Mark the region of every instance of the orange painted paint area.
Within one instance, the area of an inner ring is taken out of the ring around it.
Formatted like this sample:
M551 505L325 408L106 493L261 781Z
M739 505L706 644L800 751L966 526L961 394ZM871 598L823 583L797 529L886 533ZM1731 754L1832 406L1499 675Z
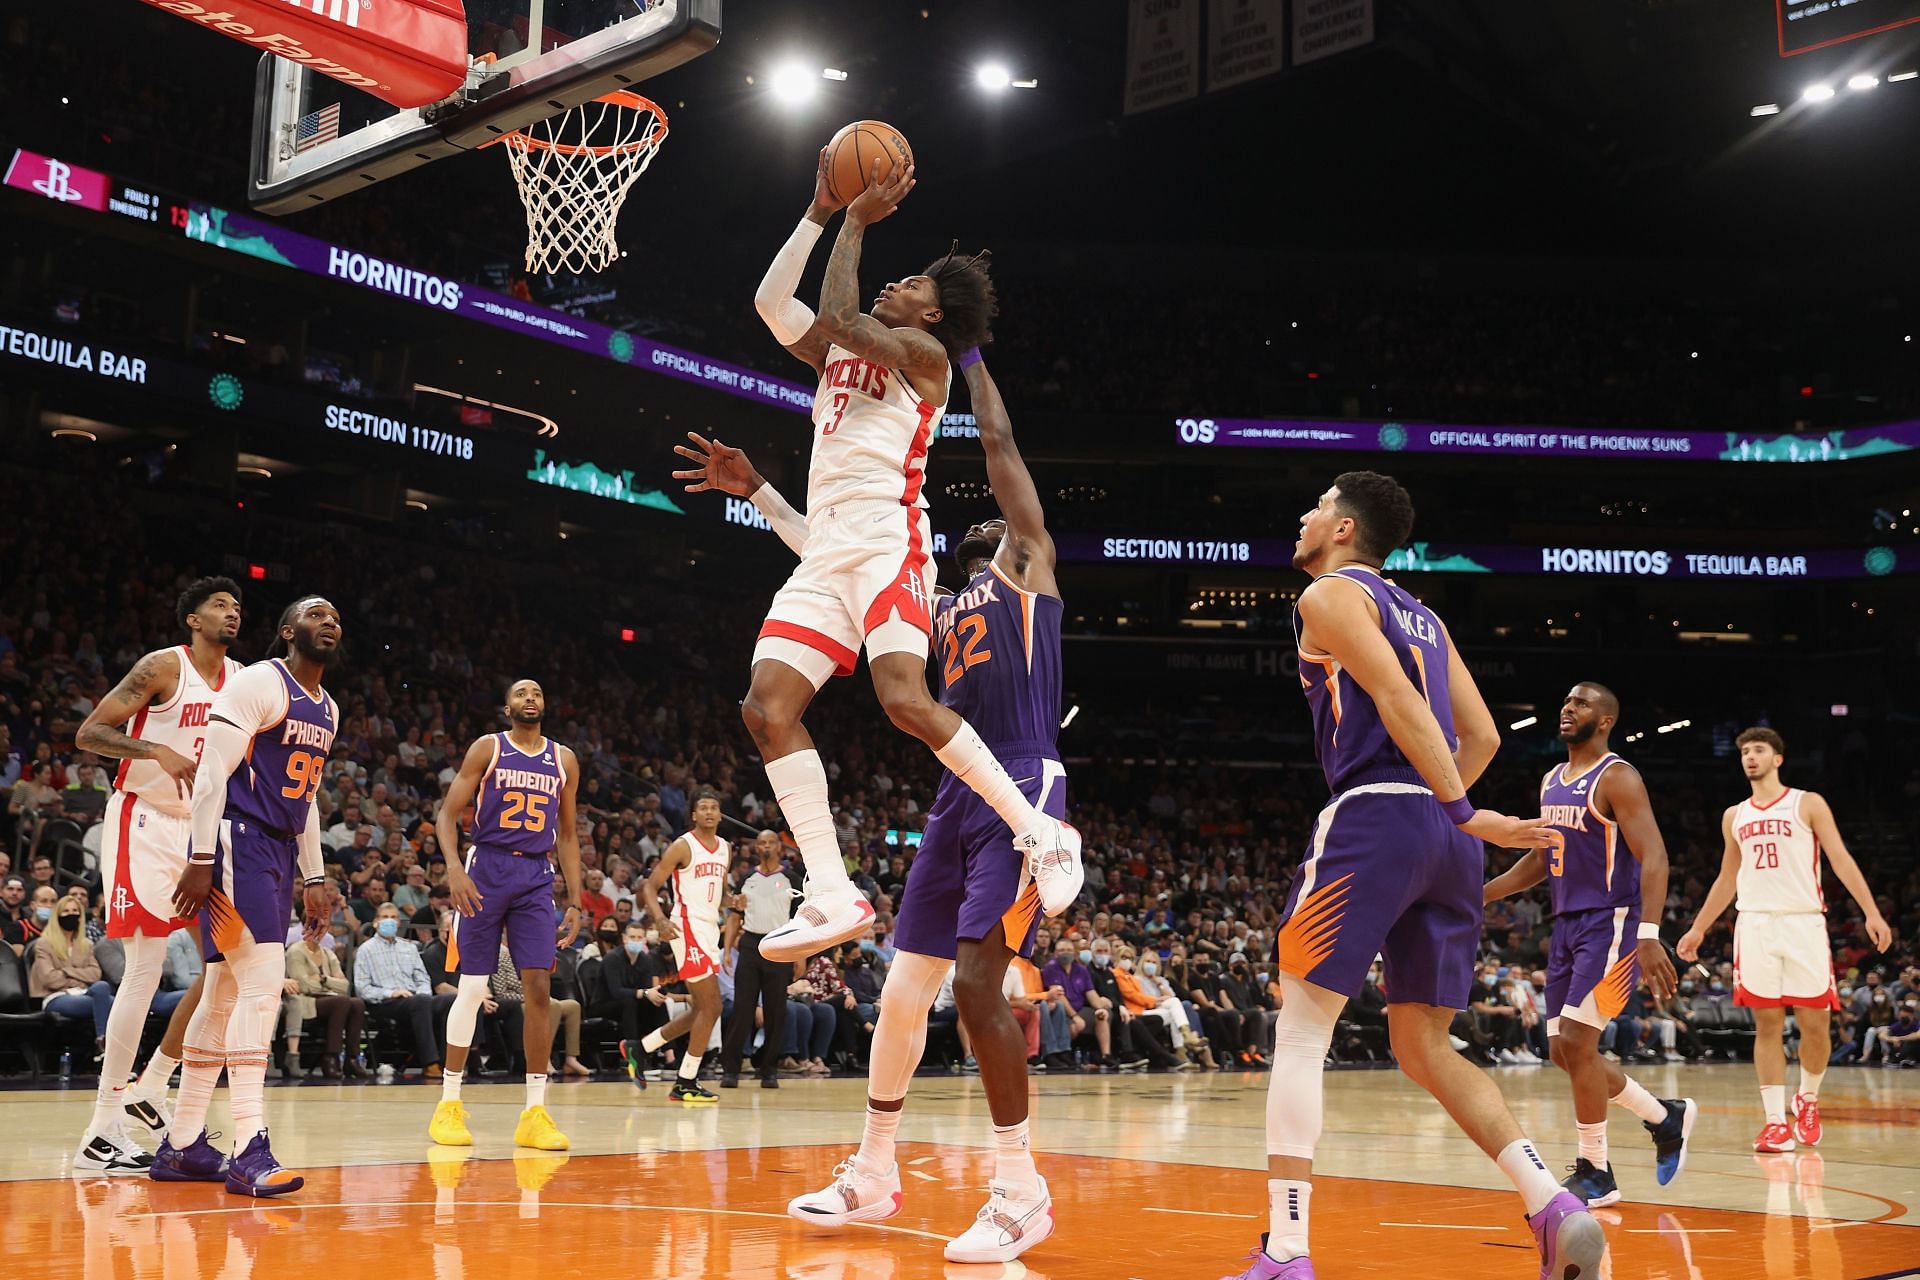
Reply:
M480 1159L465 1149L426 1150L422 1162L314 1170L301 1193L260 1206L212 1185L69 1179L0 1183L0 1210L18 1239L39 1242L31 1254L92 1280L300 1275L331 1268L364 1268L370 1258L407 1259L407 1273L429 1280L604 1280L612 1273L676 1280L1014 1280L1110 1280L1212 1277L1236 1273L1265 1224L1265 1175L1256 1171L1046 1154L1037 1157L1055 1200L1056 1233L1021 1259L1024 1269L946 1264L942 1245L972 1221L993 1168L988 1151L903 1143L904 1212L887 1222L827 1232L792 1221L783 1210L790 1196L827 1185L845 1146ZM1512 1193L1323 1177L1312 1200L1316 1267L1329 1280L1431 1275L1532 1280L1539 1270L1532 1242ZM1600 1211L1612 1245L1612 1280L1748 1280L1761 1275L1847 1280L1896 1272L1920 1259L1920 1228L1830 1222L1795 1212L1758 1213L1631 1205Z
M1280 970L1297 977L1306 977L1334 950L1352 878L1350 874L1314 888L1299 902L1282 929L1278 943Z

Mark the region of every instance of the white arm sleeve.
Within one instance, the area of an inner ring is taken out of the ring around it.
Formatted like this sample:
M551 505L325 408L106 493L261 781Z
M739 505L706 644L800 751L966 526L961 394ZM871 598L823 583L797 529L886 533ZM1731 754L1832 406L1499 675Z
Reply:
M814 312L794 296L806 263L824 228L808 218L803 218L773 260L755 295L755 309L782 346L791 346L806 334L814 323Z
M803 554L807 531L806 518L794 509L769 482L754 492L749 500L769 521L777 535L797 555Z
M303 883L321 877L325 871L320 836L320 823L316 804L308 806L308 818L305 830L297 837L298 865Z
M213 861L219 823L224 813L228 778L246 758L249 742L257 732L277 722L285 715L287 694L276 669L266 664L257 664L235 673L215 700L196 773L192 802L192 829L191 860L202 864Z

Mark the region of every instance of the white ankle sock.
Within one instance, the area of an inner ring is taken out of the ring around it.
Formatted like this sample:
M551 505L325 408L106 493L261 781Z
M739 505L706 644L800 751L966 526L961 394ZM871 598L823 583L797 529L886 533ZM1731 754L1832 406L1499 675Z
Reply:
M1596 1169L1609 1170L1607 1134L1607 1123L1603 1120L1592 1124L1576 1123L1579 1157L1588 1160Z
M993 1126L996 1151L995 1180L1011 1184L1028 1193L1037 1193L1039 1177L1030 1146L1029 1121L1024 1120L1010 1126Z
M882 1111L869 1105L866 1110L862 1140L854 1161L866 1172L872 1174L883 1173L895 1163L895 1141L902 1117L902 1110Z
M830 890L844 887L851 882L843 862L829 804L827 776L817 750L808 749L766 762L765 770L782 812L800 848L806 872L815 890Z
M683 1055L678 1065L677 1076L681 1082L693 1082L697 1079L702 1061L702 1055L692 1050L691 1045L688 1051Z
M649 1053L658 1053L665 1043L665 1039L657 1029L645 1034L640 1041L643 1051Z
M1784 1085L1761 1085L1760 1090L1765 1116L1768 1123L1784 1123L1786 1102Z
M1309 1205L1312 1188L1311 1182L1269 1178L1269 1229L1265 1252L1274 1261L1283 1262L1307 1255L1309 1251Z
M1526 1213L1530 1217L1539 1213L1562 1189L1554 1178L1530 1141L1523 1138L1510 1143L1497 1157L1497 1163L1522 1197Z
M549 1075L542 1073L529 1073L526 1077L527 1100L526 1107L531 1108L544 1105Z
M459 1101L461 1097L461 1090L464 1079L464 1070L443 1069L442 1081L443 1085L443 1101Z
M1043 817L1025 797L1017 785L970 724L963 721L958 731L936 754L941 763L989 804L1019 838L1040 825Z
M1666 1119L1666 1107L1637 1081L1628 1077L1622 1090L1610 1100L1612 1104L1626 1109L1646 1123L1657 1124Z
M173 1074L180 1064L180 1059L169 1056L157 1049L141 1074L135 1086L135 1091L144 1096L164 1095L170 1086Z
M1803 1066L1800 1075L1800 1085L1798 1093L1807 1098L1817 1100L1820 1085L1824 1078L1824 1071L1810 1071Z

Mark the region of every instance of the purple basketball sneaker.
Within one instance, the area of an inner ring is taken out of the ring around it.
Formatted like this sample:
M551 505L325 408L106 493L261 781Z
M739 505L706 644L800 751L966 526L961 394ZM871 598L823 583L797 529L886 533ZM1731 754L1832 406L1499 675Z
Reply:
M228 1170L228 1157L210 1144L207 1132L203 1131L185 1148L175 1148L171 1143L170 1135L163 1140L148 1171L148 1178L159 1181L188 1181L225 1182Z
M283 1168L271 1152L266 1131L256 1133L244 1150L235 1155L229 1166L225 1181L229 1193L259 1197L269 1197L298 1191L304 1184L304 1178Z
M1249 1255L1254 1261L1249 1269L1233 1277L1223 1277L1222 1280L1315 1280L1314 1267L1309 1257L1301 1256L1284 1262L1276 1261L1267 1255L1266 1248L1269 1238L1267 1233L1261 1233L1260 1246Z
M1606 1238L1599 1223L1576 1196L1562 1190L1538 1213L1527 1218L1542 1259L1540 1280L1598 1280L1600 1265L1606 1251Z

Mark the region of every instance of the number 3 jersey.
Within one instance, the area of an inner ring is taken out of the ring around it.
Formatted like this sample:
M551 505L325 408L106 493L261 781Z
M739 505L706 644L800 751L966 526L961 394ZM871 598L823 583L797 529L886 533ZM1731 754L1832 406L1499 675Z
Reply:
M1541 813L1555 842L1543 850L1553 908L1556 914L1629 908L1637 913L1640 906L1639 864L1621 838L1616 823L1600 815L1591 800L1607 770L1627 762L1611 752L1583 772L1571 776L1564 764L1546 773L1541 787Z
M251 820L270 831L298 837L305 829L338 726L338 706L323 689L316 698L293 678L283 661L276 658L246 667L231 677L214 703L212 714L252 734L246 759L230 776L227 788L226 814Z
M558 799L566 781L558 748L544 736L536 747L527 751L516 746L506 731L491 734L492 757L476 794L472 840L476 847L506 850L523 856L546 857L554 850Z

